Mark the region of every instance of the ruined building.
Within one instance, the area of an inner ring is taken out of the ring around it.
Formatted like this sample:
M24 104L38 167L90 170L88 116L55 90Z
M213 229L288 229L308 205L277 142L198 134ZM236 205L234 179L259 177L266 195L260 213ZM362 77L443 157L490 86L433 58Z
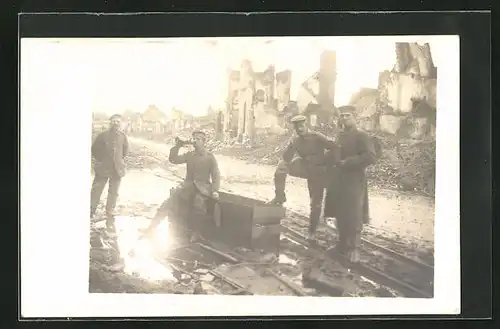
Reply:
M291 90L292 73L290 70L287 70L276 73L276 90L277 112L283 112L289 104L291 100L290 94Z
M297 102L299 113L309 116L310 124L314 126L331 121L331 117L337 113L334 105L335 93L335 85L337 73L336 66L336 53L333 51L326 51L321 54L319 71L314 73L302 83L297 96Z
M415 43L395 43L396 63L391 71L380 72L378 89L372 89L364 88L351 98L350 104L357 108L360 124L366 131L378 131L399 137L416 139L435 138L436 114L436 101L437 69L433 62L429 44L419 45Z
M275 70L273 65L269 66L264 72L254 72L250 61L246 60L242 62L240 70L230 70L228 73L228 92L226 106L226 110L223 116L223 125L226 138L232 138L237 137L239 142L252 142L254 137L256 128L275 127L279 126L276 113L277 103L275 96Z
M257 129L269 129L275 132L283 132L286 118L291 115L301 113L310 117L313 124L328 120L335 113L334 100L334 95L336 75L336 53L331 51L325 51L320 58L320 70L313 75L312 80L316 80L316 86L311 86L311 78L303 83L296 102L291 100L292 71L288 70L275 73L275 67L271 65L265 70L261 72L255 72L250 61L244 60L239 70L228 70L228 92L225 112L223 116L225 138L237 138L239 142L252 141Z

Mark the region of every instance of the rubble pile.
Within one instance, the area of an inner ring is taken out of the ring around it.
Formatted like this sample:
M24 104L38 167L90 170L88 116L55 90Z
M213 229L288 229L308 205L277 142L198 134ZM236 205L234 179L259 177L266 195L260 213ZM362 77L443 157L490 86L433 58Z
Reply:
M420 193L429 196L434 196L435 186L435 166L436 148L434 140L426 141L417 141L397 139L387 134L373 134L383 143L383 155L374 166L370 166L367 171L370 186L378 188L395 189ZM283 151L291 135L279 135L268 133L259 135L259 139L255 146L251 147L239 144L232 140L228 142L209 142L214 153L233 157L253 163L269 165L276 165L280 159ZM332 129L324 127L320 131L330 136Z
M230 156L253 163L269 165L276 165L280 159L283 151L287 145L290 135L279 135L267 133L259 135L253 146L246 144L238 144L235 139L224 143L218 143L213 146L213 153Z
M434 196L435 190L435 179L436 145L434 140L429 141L397 140L389 136L385 136L377 135L383 146L383 154L376 164L367 168L367 174L370 185L381 188L396 189L411 192L417 192L424 195L430 196Z
M132 169L142 169L160 166L162 165L162 161L157 157L152 156L147 150L137 150L133 149L135 150L130 150L130 156L125 157L125 161L127 168Z

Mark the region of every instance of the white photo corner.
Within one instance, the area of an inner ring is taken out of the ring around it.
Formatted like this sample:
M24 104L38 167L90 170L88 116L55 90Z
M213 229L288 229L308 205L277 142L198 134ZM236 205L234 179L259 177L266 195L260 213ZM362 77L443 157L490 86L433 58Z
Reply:
M129 317L460 314L459 111L459 36L437 36L269 37L144 39L134 38L22 38L20 42L21 180L21 317Z

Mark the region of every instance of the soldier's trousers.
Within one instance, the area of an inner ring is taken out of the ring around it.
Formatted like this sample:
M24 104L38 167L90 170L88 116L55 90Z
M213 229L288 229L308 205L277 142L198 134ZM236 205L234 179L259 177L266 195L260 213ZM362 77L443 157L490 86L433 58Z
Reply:
M340 216L336 218L336 224L338 232L339 240L339 246L341 250L348 252L358 248L361 246L361 235L363 223L363 218L351 218Z
M108 193L106 207L106 213L108 216L112 216L117 201L119 189L121 181L121 177L116 173L114 173L110 176L103 176L96 174L94 178L91 190L91 206L90 213L91 217L94 215L100 200L103 191L106 184L109 182L108 187Z
M211 223L208 217L209 217L210 203L207 197L198 192L197 188L191 183L185 183L180 186L171 190L171 193L168 199L164 201L157 211L155 218L156 221L160 220L167 216L172 217L173 220L180 220L184 222L186 227L191 230L204 231L205 229L204 225Z
M287 165L282 161L279 162L274 177L276 199L284 201L286 200L285 191L286 179L287 175L306 179L307 181L310 199L310 213L309 218L310 222L309 231L311 233L315 232L318 226L321 213L325 186L324 181L324 168L319 166L318 166L317 170L307 170L302 158L295 158Z

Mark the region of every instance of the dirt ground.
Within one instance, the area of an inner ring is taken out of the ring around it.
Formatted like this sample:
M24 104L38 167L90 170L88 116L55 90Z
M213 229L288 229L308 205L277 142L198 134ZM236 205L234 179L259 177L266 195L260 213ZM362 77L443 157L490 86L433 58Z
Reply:
M186 169L184 165L173 165L168 162L168 155L171 145L130 137L131 154L127 159L128 172L122 182L117 208L117 213L124 216L151 218L159 205L168 197L170 188L176 185L175 180L183 179ZM411 250L426 250L429 254L433 254L434 199L422 196L407 194L398 191L370 188L371 224L364 229L367 235L386 238ZM110 292L147 293L192 293L193 287L178 282L146 280L125 271L113 269L116 262L111 255L111 251L97 248L92 248L90 256L90 291L100 293ZM222 177L222 189L245 196L265 200L272 198L274 166L253 164L227 156L217 155ZM304 216L308 216L309 198L305 180L289 177L287 181L287 208ZM105 192L100 203L105 203Z
M433 250L434 236L434 198L385 189L370 188L369 192L370 198L370 213L372 220L365 230L373 234L382 235L414 247ZM221 188L257 199L269 199L273 197L274 190L273 185L274 166L253 164L227 156L217 155L222 178ZM142 166L152 169L161 167L180 177L185 175L185 166L169 164L167 159L171 145L129 137L132 152L144 158L151 157L156 158L156 163L150 163ZM300 214L307 215L309 198L305 180L289 176L287 180L287 208ZM144 193L154 198L160 194L161 187L157 187L157 190L126 192L126 185L135 186L126 182L134 176L125 179L121 193L121 198L128 199L128 193L134 193L136 198ZM168 192L166 186L164 192Z
M157 271L165 271L162 269L152 269L152 265L148 265L137 272L130 268L127 270L121 267L119 257L129 257L128 248L138 242L127 233L148 225L157 208L168 195L170 188L178 184L180 180L176 175L162 169L143 168L130 170L124 179L117 208L116 227L118 242L114 248L104 247L92 247L90 252L89 291L93 293L144 293L193 294L196 286L196 280L184 280L168 278L152 279L143 275L150 275ZM283 247L279 257L279 264L276 264L282 274L292 278L294 283L312 295L322 296L320 291L316 291L302 286L302 270L310 260L299 255L308 253L293 243L288 243L288 249ZM345 296L385 296L388 290L362 277L346 273L339 277L339 273L346 272L334 267L334 278L341 281ZM244 273L240 275L236 271L231 278L238 280L239 284L251 285L257 294L279 294L290 295L290 292L284 291L277 288L277 282L268 277L257 276ZM100 237L109 244L109 232L93 225L91 236ZM187 242L175 241L180 238L174 235L168 238L171 246L182 245ZM185 262L192 262L187 258L178 256ZM212 262L202 259L200 263L210 264ZM98 209L98 217L102 214L103 208ZM248 249L247 256L253 254ZM316 258L316 263L323 263ZM104 195L101 204L105 203ZM268 253L263 256L273 256ZM258 255L260 251L254 251ZM102 228L104 223L100 222Z

